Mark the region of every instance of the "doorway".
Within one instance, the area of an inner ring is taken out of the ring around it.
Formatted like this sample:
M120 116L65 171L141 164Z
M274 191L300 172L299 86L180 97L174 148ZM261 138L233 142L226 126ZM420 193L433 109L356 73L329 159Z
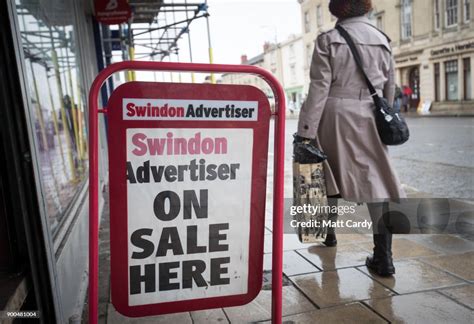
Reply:
M420 101L420 89L419 70L419 66L414 66L416 67L411 68L409 72L409 86L412 90L412 94L410 100L410 107L417 109L415 108L417 108Z

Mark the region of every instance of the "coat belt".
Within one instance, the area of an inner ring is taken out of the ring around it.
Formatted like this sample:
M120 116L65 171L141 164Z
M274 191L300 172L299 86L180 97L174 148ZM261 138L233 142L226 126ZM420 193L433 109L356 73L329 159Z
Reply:
M359 89L338 87L331 87L329 93L329 97L340 98L359 100L363 100L369 99L371 98L369 90L366 88ZM383 96L383 90L379 89L376 89L376 91L379 96Z

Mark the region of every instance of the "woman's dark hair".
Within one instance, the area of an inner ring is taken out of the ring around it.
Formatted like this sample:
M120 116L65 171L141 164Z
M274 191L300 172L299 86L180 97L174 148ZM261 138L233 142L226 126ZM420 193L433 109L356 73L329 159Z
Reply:
M329 4L329 9L332 14L333 15L338 18L341 19L359 16L365 15L367 13L372 9L372 0L331 0Z

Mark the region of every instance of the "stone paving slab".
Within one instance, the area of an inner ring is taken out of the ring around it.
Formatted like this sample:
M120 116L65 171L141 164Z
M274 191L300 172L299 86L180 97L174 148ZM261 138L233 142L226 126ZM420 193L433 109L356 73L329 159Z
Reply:
M365 323L371 323L375 324L382 323L387 323L387 321L360 303L353 303L345 305L327 308L305 313L284 317L283 318L283 323L289 323L308 324L319 323L323 324L330 323L356 324ZM266 324L270 324L271 322L267 320Z
M365 260L369 253L365 250L357 245L353 244L339 244L335 247L328 247L321 245L312 246L306 249L297 250L297 252L316 266L324 271L328 271L342 268L358 266L365 264Z
M269 320L271 319L271 290L262 290L254 301L246 305L234 307L224 308L224 311L231 323L245 323ZM282 310L283 316L291 315L315 310L316 308L302 293L292 286L285 286L283 289L283 306Z
M290 280L295 283L297 287L317 305L321 308L345 304L351 302L375 298L380 298L392 295L391 291L361 272L353 268L348 268L334 271L326 271L318 273L290 277Z
M409 240L405 238L399 238L398 239L396 235L392 241L392 249L393 257L396 261L396 259L412 258L427 256L438 255L441 253L413 241ZM367 251L371 253L373 249L373 242L368 242L366 243L359 243L357 244Z
M467 252L474 251L474 242L465 239L455 235L441 234L424 234L420 235L406 235L407 239L412 240L431 249L439 251L446 254L455 254Z
M381 277L368 270L367 267L359 267L358 269L382 284L399 294L409 293L446 287L464 284L464 281L430 265L416 260L403 260L401 261L395 261L396 274L391 277Z
M219 323L223 324L227 323L230 323L227 318L223 310L219 308L217 309L213 309L200 311L196 311L190 312L191 317L193 322L193 324L198 324ZM178 324L180 323L176 323L174 324Z
M319 243L309 244L300 242L296 234L284 234L283 237L283 250L285 251L289 251L299 249L308 248L308 247L320 245ZM264 253L271 253L272 251L272 235L265 235L264 248Z
M116 324L120 323L127 324L165 324L169 323L182 324L192 324L193 322L191 316L189 312L180 313L146 317L134 318L127 317L122 315L116 311L111 303L108 308L107 319L107 324Z
M321 270L309 262L300 255L294 251L285 251L283 254L283 272L286 276L290 276L310 273L313 272L318 272ZM272 254L264 254L264 270L271 270L272 266Z
M470 284L454 288L445 289L438 291L442 294L449 297L466 306L470 308L471 310L474 309L474 285Z
M472 323L474 315L472 311L467 308L436 292L428 292L424 293L419 293L372 300L368 301L367 304L380 314L391 322L396 323L455 323L459 324L464 323Z
M365 257L372 252L372 236L368 234L354 234L338 234L338 247L328 248L321 244L301 244L295 234L284 234L284 273L291 281L287 280L283 289L283 309L284 321L296 323L383 323L387 321L399 322L466 323L473 318L474 285L469 284L468 280L473 280L474 243L456 235L395 235L394 240L394 253L397 272L394 278L381 278L367 271L364 265ZM173 324L190 323L246 323L260 321L269 321L271 317L271 294L269 278L265 277L266 283L257 298L249 304L242 306L165 315L136 319L124 317L118 313L110 302L108 231L108 217L105 217L101 227L100 262L100 323L169 323ZM271 219L266 219L265 244L264 269L271 270Z
M439 268L454 274L466 280L474 281L474 251L460 254L446 255L428 258L423 260Z

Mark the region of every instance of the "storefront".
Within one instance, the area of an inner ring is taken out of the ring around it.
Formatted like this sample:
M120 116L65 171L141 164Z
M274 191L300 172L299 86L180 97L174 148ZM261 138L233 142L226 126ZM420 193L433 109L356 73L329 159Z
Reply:
M25 264L20 267L27 278L32 266L30 261L36 257L37 249L43 249L43 272L47 278L31 278L28 297L33 305L48 303L52 305L49 310L45 309L43 313L49 312L48 319L55 318L56 322L67 322L76 315L80 315L87 288L87 250L88 221L87 217L88 157L87 98L90 85L97 72L97 59L93 28L92 1L56 0L8 0L2 7L2 23L9 22L8 31L11 35L4 35L6 44L2 44L7 55L11 54L14 60L5 68L13 75L9 80L17 88L19 95L11 98L16 106L3 106L1 111L8 115L12 109L21 109L22 116L18 118L24 124L10 125L13 131L22 134L26 139L25 143L32 173L31 186L20 189L34 194L36 209L26 216L38 222L37 234L43 238L35 243L26 236L25 249L25 260L17 261ZM106 185L105 165L107 148L105 134L101 134L102 186ZM49 295L40 298L49 300L39 300L38 290L46 281L49 287L42 288L50 291ZM0 219L9 222L11 217L5 212ZM4 145L3 149L7 152L17 148ZM9 197L5 195L7 207ZM4 96L10 95L5 91Z
M408 51L402 51L395 56L397 83L400 87L407 86L410 88L412 93L409 101L412 109L418 107L427 102L431 102L431 108L433 111L474 109L473 92L474 94L474 86L472 82L472 75L471 66L474 59L474 39L471 38L437 46L426 47L420 50Z
M474 39L472 39L430 50L430 61L433 67L433 83L435 104L440 108L449 109L450 106L456 106L460 108L473 108L474 103L473 98L473 91L471 65L474 58Z

